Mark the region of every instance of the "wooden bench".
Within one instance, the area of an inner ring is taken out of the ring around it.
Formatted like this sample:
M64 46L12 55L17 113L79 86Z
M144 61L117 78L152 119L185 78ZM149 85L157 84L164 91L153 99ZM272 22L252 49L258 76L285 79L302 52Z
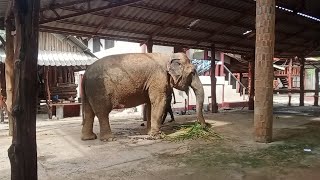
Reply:
M52 111L56 110L55 111L56 117L59 119L63 119L65 117L75 117L74 112L70 114L74 114L72 115L65 114L73 110L70 110L70 108L68 109L66 108L74 106L79 106L79 111L78 116L81 116L82 114L82 103L54 103L56 104L51 104L52 108Z

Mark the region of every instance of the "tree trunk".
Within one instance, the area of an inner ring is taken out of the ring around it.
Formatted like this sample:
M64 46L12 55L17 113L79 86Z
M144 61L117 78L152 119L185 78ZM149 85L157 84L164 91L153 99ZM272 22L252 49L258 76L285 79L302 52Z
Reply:
M14 123L12 115L12 106L14 99L13 100L14 96L13 97L14 91L14 39L11 33L13 29L12 24L10 19L6 19L6 46L5 50L6 54L5 65L5 71L6 91L6 102L8 115L9 125L9 135L11 136L13 135Z
M16 41L21 43L20 47L18 43L16 54L14 73L15 71L15 89L14 93L15 101L14 99L12 114L15 120L16 125L14 129L12 144L8 150L8 155L10 159L11 167L11 180L37 180L37 158L36 135L36 117L38 88L37 77L38 40L39 22L39 12L40 0L28 0L26 1L15 1L14 13L15 15L17 35Z

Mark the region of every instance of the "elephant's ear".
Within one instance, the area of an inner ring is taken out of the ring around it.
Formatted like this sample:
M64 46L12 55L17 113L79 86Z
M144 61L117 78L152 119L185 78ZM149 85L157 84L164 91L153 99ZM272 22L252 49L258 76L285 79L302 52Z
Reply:
M167 66L167 70L168 72L171 76L174 82L172 83L176 84L178 83L182 76L183 70L183 65L181 65L180 61L180 57L176 57L178 56L175 54L171 57L171 59L168 64Z

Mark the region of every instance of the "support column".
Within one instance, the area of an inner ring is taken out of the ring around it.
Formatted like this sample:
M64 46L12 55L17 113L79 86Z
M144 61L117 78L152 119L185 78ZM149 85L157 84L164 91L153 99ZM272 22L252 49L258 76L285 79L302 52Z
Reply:
M49 119L52 119L52 112L51 97L50 89L49 78L49 73L50 67L48 66L49 67L44 66L45 84L45 89L46 95L45 93L46 99L47 111Z
M148 53L152 53L153 49L153 41L154 40L150 39L146 42L147 43L142 45L142 46L146 46L147 52ZM143 117L143 121L147 121L146 106L146 104L144 104L142 108Z
M318 106L319 92L319 70L317 67L315 70L315 87L314 102L314 106Z
M290 59L288 72L288 77L287 75L288 81L288 96L289 100L288 102L288 106L291 106L291 100L292 96L291 92L292 88L292 59Z
M254 90L255 92L254 83L254 76L255 72L254 70L255 64L254 60L250 60L248 66L248 98L249 96L248 105L248 109L250 110L254 110Z
M243 89L243 88L238 82L239 89L239 93L243 96L244 96ZM239 73L239 82L244 83L242 81L243 77L243 73Z
M221 67L220 65L220 76L225 76L224 71L224 54L222 51L220 54ZM229 81L230 83L230 78Z
M305 63L305 59L303 58L300 59L300 65L301 63L300 68L300 101L299 106L304 106L304 98L305 82L304 84L305 80L305 67L304 69Z
M255 107L254 116L255 138L256 142L271 142L272 140L273 109L273 81L274 77L273 62L274 53L275 31L275 0L256 0L256 36L255 59L255 98L254 109Z
M37 74L38 46L39 24L39 18L40 0L27 0L25 1L14 1L14 13L16 22L17 42L21 42L21 46L17 46L17 51L15 51L16 55L14 73L15 71L15 89L14 94L15 100L13 104L13 114L16 125L14 128L14 132L11 145L8 150L8 154L11 165L11 180L37 180L37 155L36 132L37 91Z
M152 53L153 49L153 40L151 39L149 39L146 44L147 48L147 52L150 53Z
M218 111L218 106L216 98L216 80L215 73L216 75L215 70L216 70L215 65L215 47L214 43L211 47L211 74L210 72L211 76L211 112L213 113L217 113Z

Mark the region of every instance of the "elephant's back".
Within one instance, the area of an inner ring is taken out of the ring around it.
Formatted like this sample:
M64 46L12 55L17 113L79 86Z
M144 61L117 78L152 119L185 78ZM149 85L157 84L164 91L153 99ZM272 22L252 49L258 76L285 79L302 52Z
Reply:
M87 68L86 73L87 74L91 76L99 75L101 77L102 73L106 75L113 72L119 73L123 71L131 72L132 71L144 71L154 69L165 68L167 63L170 58L170 54L154 53L126 53L128 54L123 54L107 56L98 60L92 64Z

